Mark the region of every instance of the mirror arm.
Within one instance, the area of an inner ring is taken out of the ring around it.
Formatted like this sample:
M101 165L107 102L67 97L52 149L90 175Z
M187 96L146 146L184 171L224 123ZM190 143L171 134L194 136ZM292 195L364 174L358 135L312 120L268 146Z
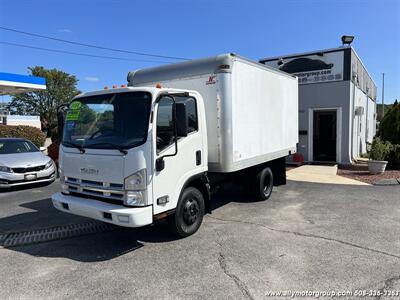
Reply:
M67 105L69 104L62 104L58 106L56 111L57 117L57 122L58 136L58 140L61 141L62 139L63 132L65 119L64 120L64 116L62 110L63 109L69 106ZM61 114L62 116L61 121L60 118Z
M176 115L176 101L173 95L161 95L164 96L170 96L173 102L173 108L174 132L174 138L175 152L172 154L163 155L156 160L156 170L159 171L163 170L165 166L163 162L165 157L172 157L177 155L178 153L178 138L177 134ZM161 97L159 97L157 103Z
M176 102L174 97L172 95L171 98L173 101L173 110L174 130L174 137L175 151L173 154L169 154L161 156L159 159L164 159L162 158L176 156L178 153L178 140L177 133L176 116ZM168 96L170 96L169 94Z

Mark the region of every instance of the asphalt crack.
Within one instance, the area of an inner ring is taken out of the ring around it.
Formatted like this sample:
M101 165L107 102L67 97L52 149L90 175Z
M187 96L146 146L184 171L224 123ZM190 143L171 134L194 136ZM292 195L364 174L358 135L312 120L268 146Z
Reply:
M250 299L254 300L254 299L249 290L247 286L238 276L234 274L229 271L227 266L225 257L220 251L218 258L219 265L222 270L223 270L224 274L233 280L236 285L243 294L245 296Z
M363 246L349 242L340 240L338 239L321 236L313 234L307 234L299 232L294 231L284 230L278 229L261 224L252 222L239 220L229 219L223 219L212 216L207 217L210 218L221 221L239 223L245 224L262 227L271 231L299 236L309 238L319 239L338 243L356 248L384 255L395 258L400 259L400 256L394 254L379 250Z
M383 287L378 290L380 295L376 296L375 299L380 300L384 294L383 294L386 289L386 291L391 290L393 290L395 282L400 281L400 275L398 275L385 280L384 285Z

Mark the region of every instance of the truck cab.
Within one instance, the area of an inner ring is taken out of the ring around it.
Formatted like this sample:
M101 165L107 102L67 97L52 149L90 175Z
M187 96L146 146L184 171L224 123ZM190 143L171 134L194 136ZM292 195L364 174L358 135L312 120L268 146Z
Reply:
M152 224L154 220L165 217L169 219L173 230L180 236L186 236L196 232L209 205L209 185L206 174L208 165L206 121L202 96L197 91L162 88L158 87L124 87L84 93L74 98L67 109L63 131L63 137L60 149L60 170L61 192L53 195L52 200L53 204L58 210L91 218L125 227L139 227Z

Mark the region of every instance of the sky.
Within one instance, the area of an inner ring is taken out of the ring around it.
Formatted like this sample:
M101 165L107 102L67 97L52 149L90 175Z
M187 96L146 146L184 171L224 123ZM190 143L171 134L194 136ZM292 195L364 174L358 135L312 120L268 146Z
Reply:
M378 101L381 102L381 89L382 73L385 72L385 104L400 98L400 0L289 0L265 1L248 0L244 1L212 0L149 0L145 1L79 0L0 0L0 26L82 43L159 55L192 59L231 52L256 60L266 57L337 47L341 45L340 37L345 34L356 36L353 45L378 87ZM0 30L0 42L4 42L95 55L126 59L122 60L79 56L0 44L0 72L28 74L28 67L39 65L48 68L56 68L74 75L79 79L78 87L82 92L125 83L128 71L181 60L149 57L89 48Z

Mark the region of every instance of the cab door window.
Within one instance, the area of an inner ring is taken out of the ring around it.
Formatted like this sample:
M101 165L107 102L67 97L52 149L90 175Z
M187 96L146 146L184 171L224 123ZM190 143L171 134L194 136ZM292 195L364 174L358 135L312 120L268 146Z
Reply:
M197 113L196 102L194 98L189 98L186 102L186 106L188 122L188 133L190 133L198 130L198 124Z
M198 130L198 126L197 109L196 102L195 98L189 97L191 98L183 97L177 97L177 102L185 102L186 109L188 122L188 134L189 134Z
M162 151L169 146L174 143L175 134L174 133L174 129L173 106L173 100L168 97L164 97L159 101L158 106L157 116L156 123L156 143L157 153Z

